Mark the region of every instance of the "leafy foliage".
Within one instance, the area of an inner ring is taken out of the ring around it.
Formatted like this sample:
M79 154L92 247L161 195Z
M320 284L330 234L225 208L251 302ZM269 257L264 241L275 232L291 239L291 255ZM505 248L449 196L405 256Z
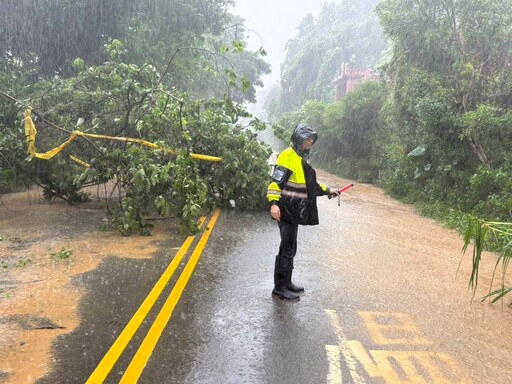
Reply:
M28 64L22 68L18 62L12 57L7 55L4 57L0 56L0 193L10 192L15 191L29 183L27 176L31 171L31 166L25 161L26 147L24 143L20 138L24 137L24 132L18 121L18 114L20 106L10 95L26 92L30 92L30 86L26 85L35 74L32 66Z
M489 220L506 220L510 218L510 142L512 135L510 128L510 105L508 101L512 84L512 73L508 67L512 54L510 29L511 15L503 1L434 1L428 2L387 0L378 4L377 11L385 32L393 44L393 56L385 71L393 90L393 114L385 120L402 131L401 147L404 154L421 145L427 149L421 157L393 157L385 155L387 165L394 164L394 171L387 169L385 182L389 191L413 201L446 202L453 207L478 215ZM394 139L389 148L397 147ZM394 156L395 152L391 150L386 152Z
M494 149L482 140L488 136L479 129L471 129L465 125L469 123L464 114L478 109L479 105L486 103L497 95L506 95L511 93L512 77L508 64L512 57L511 32L509 26L512 18L505 1L441 1L421 2L414 0L400 1L388 0L379 4L377 11L385 32L393 42L393 57L387 73L394 82L397 106L401 111L400 119L429 136L432 148L445 147L447 143L456 145L457 140L463 139L467 148L481 164L491 164L488 155ZM443 152L438 150L437 156Z
M63 247L60 251L54 251L50 252L50 258L55 261L68 260L72 256L73 252L71 249L67 249Z
M509 263L512 258L512 223L500 222L491 222L482 220L475 217L470 217L468 221L467 228L465 234L463 251L466 252L469 246L473 243L472 260L472 273L470 279L470 288L475 292L478 286L479 268L483 252L486 247L499 252L494 271L495 275L501 266L501 287L488 293L487 295L483 297L482 301L488 298L492 298L493 303L501 299L507 294L512 292L512 287L505 286L505 278L507 274Z
M0 145L2 149L0 161L0 191L5 192L17 187L16 180L42 185L47 199L62 198L74 203L87 200L83 187L107 183L111 190L103 200L108 226L126 234L137 232L148 233L149 226L145 218L153 214L178 216L183 233L196 232L196 219L217 204L230 205L233 200L238 208L257 209L263 206L264 194L259 195L267 182L269 149L257 140L254 132L264 129L265 125L246 111L239 103L255 101L255 87L262 85L260 76L270 71L263 48L251 53L246 49L245 30L240 19L227 13L232 0L141 1L133 2L123 0L113 3L91 0L54 2L29 0L21 2L4 2L0 16L0 104ZM99 139L80 136L50 161L26 158L21 112L31 105L38 132L36 144L38 152L45 152L68 140L75 130L90 134L99 135ZM133 138L157 144L160 150L153 150L138 143L106 139L102 136ZM205 163L192 158L192 152L224 157L221 163ZM70 161L69 154L91 165L87 170Z

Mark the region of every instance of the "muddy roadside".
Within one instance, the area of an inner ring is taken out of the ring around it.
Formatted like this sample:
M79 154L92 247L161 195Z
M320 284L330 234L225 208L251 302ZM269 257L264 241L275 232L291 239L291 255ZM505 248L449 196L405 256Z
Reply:
M44 376L51 364L51 346L55 339L61 335L71 332L79 325L78 306L83 292L70 282L74 276L95 269L105 257L136 258L149 258L156 251L155 242L179 235L173 219L153 221L152 236L121 236L119 232L101 232L100 228L105 215L96 201L75 206L60 200L48 202L43 200L38 188L22 193L2 195L0 199L0 383L12 384L23 383L32 383Z

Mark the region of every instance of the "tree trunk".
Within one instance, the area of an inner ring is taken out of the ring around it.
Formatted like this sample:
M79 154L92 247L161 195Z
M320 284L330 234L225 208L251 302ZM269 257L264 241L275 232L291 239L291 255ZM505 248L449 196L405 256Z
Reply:
M484 164L488 166L490 165L490 163L487 157L483 148L479 142L476 136L472 135L468 135L467 139L471 148L481 164Z

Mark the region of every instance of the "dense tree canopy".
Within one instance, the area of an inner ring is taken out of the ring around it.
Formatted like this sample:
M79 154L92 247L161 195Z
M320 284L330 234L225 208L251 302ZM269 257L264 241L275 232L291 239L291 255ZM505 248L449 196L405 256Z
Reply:
M228 6L233 4L233 0L201 0L115 1L81 0L73 1L27 0L22 1L0 0L0 39L2 43L0 55L6 59L15 58L34 65L39 76L50 78L56 74L67 77L73 74L72 64L76 58L82 58L85 66L102 64L108 57L105 53L104 45L115 39L123 42L125 47L123 54L124 61L140 65L151 63L163 76L163 83L203 97L210 95L218 97L229 91L235 76L244 81L235 88L232 97L239 101L255 101L255 86L259 86L260 76L269 72L269 66L260 56L265 51L253 52L245 51L245 32L240 19L233 18L227 11Z
M77 57L81 57L89 64L100 64L105 58L102 47L105 37L113 38L123 41L129 41L130 59L136 58L135 63L153 61L153 53L161 49L165 52L172 52L174 44L203 36L207 33L220 33L228 19L227 6L234 2L230 0L193 0L181 1L175 0L137 1L67 0L63 1L39 0L1 0L0 29L0 39L3 43L1 49L15 56L25 58L31 54L38 58L42 74L51 75L63 71L68 73L71 62Z
M425 2L412 0L402 1L388 0L381 3L377 9L385 32L393 42L393 57L388 73L394 79L397 98L405 114L408 110L408 119L417 120L411 124L418 126L424 123L429 131L440 135L456 137L462 134L480 163L489 164L489 151L494 148L485 148L485 138L490 132L466 126L466 119L457 117L476 109L483 103L500 107L499 99L512 94L512 73L510 67L512 60L512 40L510 2L505 0L499 1L433 1ZM494 109L495 114L500 115L499 109Z

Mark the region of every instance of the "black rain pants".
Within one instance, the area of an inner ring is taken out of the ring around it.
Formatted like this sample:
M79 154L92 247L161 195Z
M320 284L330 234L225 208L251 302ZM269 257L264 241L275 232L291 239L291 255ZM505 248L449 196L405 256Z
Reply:
M283 221L279 221L278 224L280 232L281 242L280 244L278 257L293 259L296 254L297 248L298 224L291 224Z

